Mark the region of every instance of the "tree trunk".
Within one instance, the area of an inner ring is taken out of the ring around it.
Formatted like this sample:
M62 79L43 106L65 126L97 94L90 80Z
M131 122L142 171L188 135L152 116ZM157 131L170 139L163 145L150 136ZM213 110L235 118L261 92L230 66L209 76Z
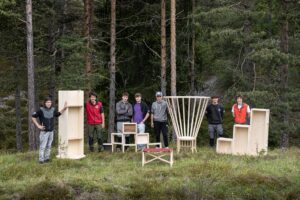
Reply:
M55 38L55 34L53 29L55 28L55 23L54 25L55 20L55 16L53 14L51 17L51 20L49 20L48 34L49 36L48 45L50 61L49 65L51 66L50 71L50 79L48 85L49 96L50 96L53 102L55 102L56 97L55 92L55 83L56 65L56 55Z
M170 48L171 46L170 52L171 50L171 94L172 96L176 96L177 95L176 88L176 0L171 0L171 36Z
M116 92L115 83L116 63L116 51L115 53L116 47L116 0L111 0L111 27L110 50L110 80L109 99L109 130L108 139L110 143L111 137L110 133L111 134L114 130L115 122L115 90Z
M86 40L86 44L85 63L86 83L86 87L87 91L91 91L91 80L92 62L92 51L91 34L92 22L92 18L93 0L84 0L84 36Z
M191 92L193 96L195 93L195 17L194 19L195 11L195 0L192 0L192 50L191 67Z
M34 125L31 120L32 113L35 111L35 88L34 71L33 42L32 21L32 1L30 0L26 0L26 18L27 24L26 22L27 34L27 69L28 75L27 73L28 85L28 124L29 144L29 150L35 150L35 129Z
M20 79L19 75L20 71L19 72L20 66L19 57L16 58L15 67L15 79L16 83L15 98L15 105L16 123L16 143L17 151L20 152L23 150L22 137L22 123L21 110L21 106L20 87Z
M161 90L164 96L165 94L166 96L166 88L167 84L166 77L166 64L167 60L166 49L166 4L165 0L161 0Z
M288 84L288 67L289 69L288 63L286 63L281 66L281 100L284 105L286 105L283 112L282 113L282 118L284 125L282 130L281 131L281 148L284 149L288 148L289 142L288 123L289 119L288 102L287 96ZM285 15L281 25L280 42L281 51L287 54L288 52L288 22L287 15L288 11L287 7L288 5L287 1L283 0L282 1L282 6L284 15Z
M244 46L244 50L243 55L244 53L244 61L241 67L243 78L247 80L247 85L249 90L254 88L255 87L250 84L253 83L254 83L254 67L253 63L249 58L249 56L252 50L250 46L249 39L246 39L251 35L252 29L252 22L250 17L247 17L244 22L243 28L243 32L245 40ZM246 1L243 1L244 8L244 12L251 12L253 9L254 5L252 1L244 0ZM244 73L245 71L245 75Z

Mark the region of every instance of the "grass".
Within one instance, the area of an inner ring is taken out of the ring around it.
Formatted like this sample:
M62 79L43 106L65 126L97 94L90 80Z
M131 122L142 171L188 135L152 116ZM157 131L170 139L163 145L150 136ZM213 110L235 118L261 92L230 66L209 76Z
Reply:
M141 168L141 153L128 152L124 154L118 152L112 154L108 152L87 154L86 158L79 160L65 160L53 158L53 162L41 165L37 163L37 152L10 154L1 153L0 158L0 199L209 199L285 199L289 200L300 199L300 149L292 148L285 152L276 149L269 152L267 156L258 157L219 155L209 148L199 148L197 153L193 154L186 152L174 155L175 163L171 169L167 164L157 162L151 163ZM53 157L57 152L52 152Z

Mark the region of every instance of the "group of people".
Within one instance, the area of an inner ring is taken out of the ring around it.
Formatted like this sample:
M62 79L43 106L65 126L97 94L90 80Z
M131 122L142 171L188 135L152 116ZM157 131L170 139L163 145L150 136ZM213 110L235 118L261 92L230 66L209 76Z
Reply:
M225 110L223 106L219 103L219 97L217 96L212 96L211 99L211 104L208 105L206 109L206 115L208 122L209 143L211 147L213 147L215 142L215 135L217 135L217 137L221 137L223 134L223 122ZM248 124L248 120L250 117L250 108L248 104L244 103L243 104L243 99L241 95L237 95L239 96L236 96L236 103L232 106L232 110L231 110L235 125L236 124Z
M129 95L127 92L123 92L121 100L116 103L116 128L117 132L122 132L123 123L130 122L137 123L137 133L144 133L146 128L145 123L150 117L151 125L155 132L156 142L160 142L160 136L162 132L163 137L164 147L168 148L169 144L168 139L167 116L167 103L163 99L163 94L159 90L155 95L156 99L149 108L147 104L143 102L141 93L135 93L135 101L132 105L128 100ZM51 145L53 140L54 120L55 117L59 117L67 108L67 102L65 102L64 107L61 111L58 111L53 107L51 98L46 98L44 101L44 105L37 111L32 114L32 121L40 131L40 138L39 161L41 164L50 161L50 157ZM89 92L89 99L85 104L85 108L87 120L87 125L89 150L94 153L94 139L97 138L98 148L99 152L103 150L103 130L105 127L105 116L102 102L97 99L97 94L93 92ZM206 116L208 120L208 129L210 140L210 146L214 146L215 134L219 137L223 135L223 131L224 107L219 102L219 96L211 96L211 104L208 105L206 109ZM247 104L243 102L242 96L236 96L236 103L232 108L232 112L235 124L246 124L250 113L250 108ZM137 149L141 150L146 146L142 144L139 144ZM126 137L126 143L129 143L129 137ZM37 120L39 117L39 123Z
M139 92L135 94L135 103L133 104L129 103L128 99L129 95L126 91L122 94L122 98L116 105L116 117L117 127L116 125L117 132L122 132L123 123L128 122L132 122L137 123L137 129L138 133L144 133L146 128L145 123L150 117L151 121L151 127L154 128L156 136L156 141L160 143L160 134L163 133L164 145L167 149L169 144L168 141L167 116L167 104L162 98L162 92L155 92L156 100L152 105L150 109L145 102L142 101L142 96ZM44 101L43 106L37 111L32 114L32 121L40 131L39 162L42 164L50 161L50 154L53 138L54 122L54 118L60 116L67 108L67 102L65 103L64 108L60 111L58 111L53 107L51 98L46 98ZM94 139L97 139L98 147L99 152L103 150L103 130L105 127L105 116L102 102L97 99L97 94L93 92L89 92L89 99L85 104L85 113L86 111L89 150L94 153ZM137 146L140 151L146 146L141 144ZM126 137L126 143L129 143L129 137Z

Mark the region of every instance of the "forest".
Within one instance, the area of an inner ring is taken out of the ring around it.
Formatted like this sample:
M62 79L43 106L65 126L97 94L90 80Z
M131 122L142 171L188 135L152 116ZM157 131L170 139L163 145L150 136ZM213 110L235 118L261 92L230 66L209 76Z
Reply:
M104 105L107 124L106 133L114 131L115 103L121 98L121 94L125 91L129 92L131 102L136 92L142 92L144 101L149 105L155 100L155 91L161 91L166 95L193 95L204 96L219 95L225 108L225 135L231 136L233 122L230 109L234 102L234 97L238 94L242 95L251 108L266 108L271 110L270 122L269 143L270 148L300 146L300 114L298 106L300 94L299 68L300 64L300 2L296 0L198 0L179 1L153 0L46 0L42 1L0 0L0 7L0 86L0 150L12 152L38 149L38 132L31 122L31 115L41 104L45 96L50 96L56 103L58 90L84 90L87 96L88 91L95 91ZM200 145L208 145L207 123L204 119L199 135Z

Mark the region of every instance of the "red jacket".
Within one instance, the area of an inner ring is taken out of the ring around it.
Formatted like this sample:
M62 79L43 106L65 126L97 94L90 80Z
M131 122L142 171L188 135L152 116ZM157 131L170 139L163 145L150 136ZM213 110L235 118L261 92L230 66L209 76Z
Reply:
M87 123L90 125L95 125L102 124L103 121L101 113L102 114L103 112L102 103L100 101L98 102L94 105L89 101L86 103L86 107Z
M238 124L245 124L247 121L247 111L248 105L245 103L243 103L242 107L239 109L237 104L234 104L233 109L234 107L234 122Z

